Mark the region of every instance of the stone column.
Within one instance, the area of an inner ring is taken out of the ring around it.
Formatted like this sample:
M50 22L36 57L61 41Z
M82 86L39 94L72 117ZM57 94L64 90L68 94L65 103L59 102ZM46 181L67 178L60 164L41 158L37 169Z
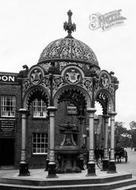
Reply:
M49 106L48 108L50 121L50 130L48 131L50 131L49 135L50 133L49 138L49 156L48 171L48 177L47 175L48 179L50 177L57 177L56 173L56 169L55 156L55 142L54 144L55 140L55 112L57 109L57 108L53 106Z
M80 135L78 140L79 146L80 144L80 149L81 151L79 157L80 158L79 161L79 165L81 170L84 170L84 148L85 144L84 139L84 129L83 122L84 118L81 114L78 118L79 120L80 131Z
M115 123L115 117L116 113L114 112L110 112L109 114L110 118L110 122L111 132L111 138L110 153L110 158L109 162L108 173L115 173L116 172L115 157L114 153L115 139L115 133L114 135L115 131L115 125L114 127Z
M95 173L95 168L94 153L94 114L96 110L94 109L96 108L88 108L87 111L89 114L89 156L88 167L88 171L87 176L93 175L97 175Z
M30 175L30 172L28 170L28 163L26 161L26 119L28 112L29 111L24 108L22 108L18 111L22 114L21 115L22 131L21 144L21 158L19 171L19 175L22 176L26 176Z
M103 171L107 171L108 169L109 160L108 151L108 122L109 116L107 115L103 115L103 117L104 123L103 121L104 125L104 158L102 162L103 162L103 169L102 167Z

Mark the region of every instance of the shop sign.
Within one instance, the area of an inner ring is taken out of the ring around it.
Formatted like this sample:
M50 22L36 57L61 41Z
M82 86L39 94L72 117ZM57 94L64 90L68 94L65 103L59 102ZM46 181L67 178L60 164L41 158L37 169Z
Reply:
M16 80L16 76L12 75L0 74L0 82L15 82Z
M15 131L15 120L1 120L0 123L0 134L3 136L13 136Z
M67 113L72 115L76 115L77 114L77 110L76 106L67 106Z

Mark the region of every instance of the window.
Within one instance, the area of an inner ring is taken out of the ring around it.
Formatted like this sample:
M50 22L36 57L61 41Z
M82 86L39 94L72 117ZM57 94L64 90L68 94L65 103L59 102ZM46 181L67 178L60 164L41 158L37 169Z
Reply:
M4 117L15 117L16 105L16 97L14 96L2 96L1 99L1 116Z
M47 116L47 108L46 103L42 100L35 99L33 102L33 117L36 118L46 118Z
M32 153L35 154L46 154L47 153L48 145L48 134L46 133L33 133L32 140Z

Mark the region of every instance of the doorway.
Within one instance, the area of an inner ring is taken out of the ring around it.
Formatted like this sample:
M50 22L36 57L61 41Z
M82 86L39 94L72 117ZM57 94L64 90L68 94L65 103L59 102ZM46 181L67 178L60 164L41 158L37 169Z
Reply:
M12 138L1 138L0 141L0 166L12 166L14 165L14 161L15 145L15 140Z

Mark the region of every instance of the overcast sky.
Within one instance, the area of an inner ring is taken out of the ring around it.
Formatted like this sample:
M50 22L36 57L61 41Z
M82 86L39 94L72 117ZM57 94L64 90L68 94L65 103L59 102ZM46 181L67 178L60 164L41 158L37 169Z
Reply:
M116 109L117 113L116 120L124 122L126 127L132 120L136 121L136 50L135 45L136 47L136 1L134 0L61 0L0 0L0 71L9 72L19 72L24 64L26 64L30 67L35 64L36 64L43 49L52 41L66 36L67 35L63 28L63 24L67 19L67 12L70 8L73 13L72 21L76 23L77 28L73 35L73 37L82 41L91 47L95 53L99 62L100 68L109 71L114 71L120 82L118 92L117 90ZM93 31L89 29L89 15L96 13L104 14L118 9L122 9L121 15L128 19L121 26L113 27L107 31L103 31L100 29Z

